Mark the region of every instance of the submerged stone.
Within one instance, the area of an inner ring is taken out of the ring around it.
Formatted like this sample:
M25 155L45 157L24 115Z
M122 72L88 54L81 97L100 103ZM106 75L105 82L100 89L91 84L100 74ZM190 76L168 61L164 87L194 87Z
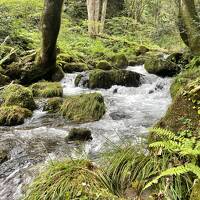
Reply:
M66 141L74 141L78 140L81 141L85 141L92 140L92 138L91 131L89 129L83 128L74 128L70 130L69 134L66 138Z
M103 97L100 93L92 93L88 94L84 94L75 96L69 96L65 99L60 111L63 117L64 117L69 120L82 123L100 120L104 114L105 114L106 110Z

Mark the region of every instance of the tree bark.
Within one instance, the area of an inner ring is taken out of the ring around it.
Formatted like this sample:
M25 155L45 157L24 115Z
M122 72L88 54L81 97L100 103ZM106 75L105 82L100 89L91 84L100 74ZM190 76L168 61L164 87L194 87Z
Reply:
M194 0L180 0L179 3L180 3L179 16L179 27L181 31L181 36L186 45L190 48L191 52L195 55L199 55L200 53L200 29L199 24L200 26L200 21L197 13L195 5Z
M104 29L105 20L106 18L107 6L108 0L102 0L103 2L102 3L102 7L101 20L100 33L103 33Z

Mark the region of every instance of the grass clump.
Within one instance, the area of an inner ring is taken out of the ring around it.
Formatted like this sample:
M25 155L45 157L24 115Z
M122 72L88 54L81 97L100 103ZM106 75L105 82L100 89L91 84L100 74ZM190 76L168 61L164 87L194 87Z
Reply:
M28 109L17 106L1 106L0 109L0 125L3 126L12 126L19 125L24 123L25 118L31 117L32 116L32 112L29 110Z
M118 198L111 194L105 189L101 187L101 186L96 179L92 174L96 170L94 166L90 161L84 160L68 160L64 161L59 161L51 163L34 181L28 190L24 200L47 200L51 199L62 200L95 200L93 199L102 200L114 200Z
M61 84L58 82L51 82L43 81L41 82L35 83L30 87L33 93L33 96L36 97L42 97L46 98L53 97L62 97L63 95L63 90Z
M59 111L63 102L63 99L60 97L54 97L49 99L48 99L43 109L45 111L47 111L51 113L54 113Z
M30 89L18 84L10 84L2 91L1 96L3 99L5 107L6 106L18 106L29 109L29 110L33 110L36 108L36 104L35 104L32 93Z
M71 96L67 97L66 98L61 108L61 113L66 119L71 120L75 122L79 122L81 123L95 121L100 120L105 113L106 111L104 100L101 94L97 93L92 93L88 94L84 94L75 96Z

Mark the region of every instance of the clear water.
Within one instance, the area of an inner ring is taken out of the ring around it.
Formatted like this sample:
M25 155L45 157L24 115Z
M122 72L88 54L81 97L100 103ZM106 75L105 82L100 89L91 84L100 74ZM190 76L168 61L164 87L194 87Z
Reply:
M4 127L0 127L0 145L8 149L11 158L0 166L0 200L14 200L19 199L23 192L24 188L32 179L37 171L36 164L40 165L50 160L63 158L69 156L75 157L80 156L87 156L91 158L96 158L99 152L113 145L113 143L119 143L125 139L137 144L143 142L147 132L147 128L151 126L162 117L171 101L169 90L171 80L168 78L161 78L147 73L142 65L134 67L128 67L127 70L139 72L145 76L142 85L137 88L132 87L114 86L108 90L102 89L98 90L104 97L107 109L105 116L100 121L89 123L79 125L64 121L61 117L50 115L42 111L43 101L40 101L41 109L36 110L32 118L26 121L24 125L10 128ZM92 141L79 144L75 143L67 144L65 138L72 127L84 127L89 128L92 132L93 139ZM74 95L84 93L88 93L96 91L74 86L74 81L76 74L66 74L64 79L61 82L64 89L64 95Z

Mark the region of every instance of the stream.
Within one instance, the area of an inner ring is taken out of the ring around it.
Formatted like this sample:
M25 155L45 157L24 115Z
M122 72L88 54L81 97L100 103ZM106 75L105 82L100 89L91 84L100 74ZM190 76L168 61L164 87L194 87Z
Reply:
M74 80L78 73L70 74L66 74L64 78L61 82L64 90L64 95L74 95L84 93L88 93L96 91L102 93L108 111L100 121L83 124L75 124L64 120L60 117L56 117L52 114L48 114L42 111L44 103L43 99L38 101L39 109L35 111L32 118L27 120L23 125L12 127L0 127L0 147L9 152L9 159L0 165L0 200L16 200L20 198L26 185L31 181L37 172L34 166L43 164L54 159L60 159L66 157L86 157L92 159L97 159L99 153L107 148L112 147L112 145L121 143L126 140L134 144L142 144L147 134L147 128L151 126L164 115L171 101L169 90L171 81L171 78L161 78L146 72L144 66L128 67L127 70L134 71L145 75L142 81L142 85L137 88L132 87L114 86L108 90L102 89L96 90L92 90L74 86ZM92 132L93 141L80 143L66 143L65 140L69 130L74 127L80 127L89 128Z

